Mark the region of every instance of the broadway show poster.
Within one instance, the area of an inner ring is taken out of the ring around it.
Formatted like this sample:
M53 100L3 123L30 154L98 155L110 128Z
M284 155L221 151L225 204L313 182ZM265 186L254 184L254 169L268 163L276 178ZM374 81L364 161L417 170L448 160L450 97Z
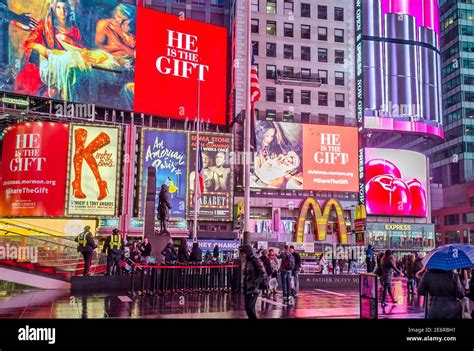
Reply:
M68 204L67 215L99 216L114 216L116 212L118 189L117 178L118 180L120 133L119 128L96 126L73 125L71 129L71 140L69 164Z
M166 131L154 129L144 129L142 133L141 174L141 214L144 215L144 203L146 198L147 184L146 174L149 166L156 168L156 186L155 209L154 213L157 213L157 208L159 200L159 192L163 184L167 185L168 189L170 203L172 207L169 213L170 219L184 219L186 215L186 197L187 151L187 146L188 134L184 132Z
M201 198L198 219L203 220L216 221L232 219L233 179L233 167L228 161L233 142L231 134L208 133L202 132L199 139L202 152L204 180L204 191ZM189 184L188 199L188 218L192 219L194 215L195 164L196 156L197 138L195 133L191 133L188 147L189 167L188 186Z
M129 110L133 109L134 74L136 51L136 20L137 10L135 6L116 0L22 0L8 1L2 0L0 6L2 25L0 31L0 82L3 90L21 94L74 102L91 104Z
M64 216L64 197L66 186L67 160L68 156L69 128L68 124L48 122L23 122L7 128L7 132L3 138L1 171L2 175L0 200L1 216L20 216L29 217Z

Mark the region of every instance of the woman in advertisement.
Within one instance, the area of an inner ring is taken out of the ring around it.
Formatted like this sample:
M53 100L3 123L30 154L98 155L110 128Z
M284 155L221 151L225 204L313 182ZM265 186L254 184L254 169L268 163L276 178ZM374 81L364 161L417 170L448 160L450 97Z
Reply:
M259 123L256 131L258 144L256 152L254 174L258 178L255 182L257 187L266 187L282 189L303 189L303 182L301 168L301 159L295 151L289 140L278 123L264 121Z

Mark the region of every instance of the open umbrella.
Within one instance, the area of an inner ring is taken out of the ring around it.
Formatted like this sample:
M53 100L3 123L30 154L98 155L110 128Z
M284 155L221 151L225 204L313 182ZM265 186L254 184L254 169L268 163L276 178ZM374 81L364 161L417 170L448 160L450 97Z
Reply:
M436 269L449 271L450 270L474 267L474 246L466 244L449 244L437 248L425 256L423 263L427 269Z

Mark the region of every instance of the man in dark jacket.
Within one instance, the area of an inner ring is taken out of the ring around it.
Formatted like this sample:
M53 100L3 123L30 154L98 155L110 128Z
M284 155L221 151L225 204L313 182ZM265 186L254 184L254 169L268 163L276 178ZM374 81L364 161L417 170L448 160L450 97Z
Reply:
M461 301L465 295L458 274L451 271L431 270L427 270L421 278L418 289L418 294L421 296L429 293L429 298L427 318L430 319L462 319L462 306Z
M118 229L114 229L112 235L107 238L104 245L102 252L107 254L107 270L106 275L112 275L113 268L115 267L115 274L120 275L121 273L121 258L123 251L123 241Z
M259 287L260 283L265 279L266 272L262 261L254 255L253 249L251 245L243 245L239 250L242 260L242 285L245 302L245 309L249 319L257 319L255 307L258 296L260 292Z
M263 249L260 253L262 255L259 257L263 264L267 275L267 277L271 277L272 273L272 268L270 259L269 259L267 250ZM267 297L268 297L269 293L270 293L269 289L264 289L264 291L262 291L262 296Z
M78 242L78 252L82 253L84 260L84 270L83 275L88 277L92 259L92 255L97 246L95 243L89 226L85 226L84 231L79 234L75 239L76 242Z
M290 295L290 290L291 274L295 267L295 261L293 255L289 251L288 245L284 245L282 252L276 257L282 260L280 267L282 287L283 291L283 300L289 299Z
M366 252L366 259L367 273L372 273L374 268L372 265L372 259L374 254L373 251L372 245L369 244L367 249Z
M144 239L143 243L139 246L139 250L143 261L148 264L150 263L150 259L152 250L152 247L149 241L148 237L144 237Z
M292 272L292 274L294 281L294 285L293 296L298 296L299 288L299 273L301 269L301 258L300 254L296 252L294 247L295 246L291 245L289 251L290 249L290 253L293 255L295 262L295 267Z
M193 262L199 262L199 264L202 260L202 251L200 248L198 243L194 241L190 257L190 261Z

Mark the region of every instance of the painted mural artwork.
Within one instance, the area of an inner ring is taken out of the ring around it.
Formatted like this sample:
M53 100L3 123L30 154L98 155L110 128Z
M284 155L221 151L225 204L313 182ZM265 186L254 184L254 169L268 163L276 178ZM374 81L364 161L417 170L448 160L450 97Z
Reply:
M0 54L0 72L1 90L27 95L76 102L85 102L102 106L113 106L123 109L132 109L133 101L133 79L134 75L136 38L135 31L136 7L131 5L112 0L89 1L85 0L19 0L11 1L1 0L0 11L2 15L2 34Z

